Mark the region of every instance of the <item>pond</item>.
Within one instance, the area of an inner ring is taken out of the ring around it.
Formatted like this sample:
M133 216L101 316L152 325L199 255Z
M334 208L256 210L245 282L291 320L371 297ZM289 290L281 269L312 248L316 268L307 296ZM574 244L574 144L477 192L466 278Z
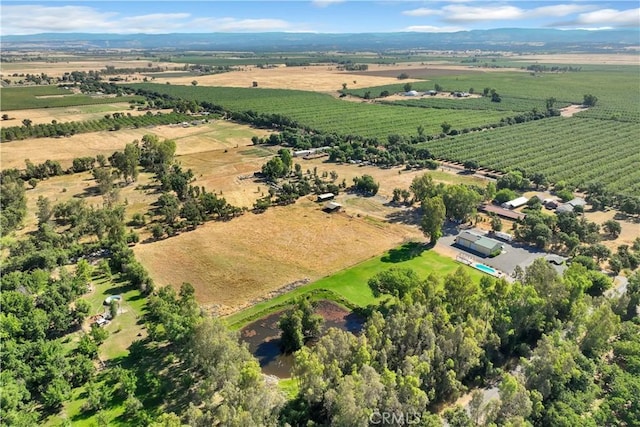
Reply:
M266 316L251 323L241 330L241 339L249 345L249 350L258 360L262 369L263 373L281 378L286 378L290 377L294 356L282 354L280 346L280 330L277 323L284 311L280 311ZM355 333L359 333L363 326L365 319L361 316L345 309L330 301L323 300L316 303L315 312L325 318L324 331L332 327Z

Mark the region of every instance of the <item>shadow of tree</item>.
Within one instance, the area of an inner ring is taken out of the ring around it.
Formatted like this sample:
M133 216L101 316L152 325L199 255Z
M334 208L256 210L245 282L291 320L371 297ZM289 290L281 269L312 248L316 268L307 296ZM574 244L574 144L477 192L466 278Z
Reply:
M421 242L408 242L397 248L389 250L388 254L384 255L381 259L382 262L389 263L396 263L410 260L421 255L423 252L429 248L429 246Z
M389 222L396 223L411 225L416 225L420 223L420 219L421 217L419 209L405 209L403 210L395 211L385 216Z

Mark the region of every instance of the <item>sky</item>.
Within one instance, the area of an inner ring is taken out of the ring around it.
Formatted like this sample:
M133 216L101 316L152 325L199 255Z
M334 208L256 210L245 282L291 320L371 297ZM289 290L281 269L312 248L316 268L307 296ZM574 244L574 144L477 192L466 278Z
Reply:
M170 33L261 32L363 33L370 32L449 32L497 28L543 28L566 29L629 29L640 30L640 0L612 1L591 1L587 0L567 1L526 1L518 0L504 1L470 0L424 1L385 0L375 1L340 0L284 1L205 1L169 1L163 0L121 1L85 1L81 2L53 0L34 2L0 0L0 35L85 32L130 34L135 33L163 34Z

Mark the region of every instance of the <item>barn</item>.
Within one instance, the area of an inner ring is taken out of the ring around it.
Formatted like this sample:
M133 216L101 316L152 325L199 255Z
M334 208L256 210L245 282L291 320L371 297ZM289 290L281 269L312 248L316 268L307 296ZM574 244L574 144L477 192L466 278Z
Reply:
M329 213L332 213L340 211L342 207L342 205L336 202L330 202L326 204L325 204L323 208L323 210Z
M455 240L455 244L461 247L486 256L495 256L501 253L503 246L499 241L492 239L480 234L468 231L464 231L457 236Z

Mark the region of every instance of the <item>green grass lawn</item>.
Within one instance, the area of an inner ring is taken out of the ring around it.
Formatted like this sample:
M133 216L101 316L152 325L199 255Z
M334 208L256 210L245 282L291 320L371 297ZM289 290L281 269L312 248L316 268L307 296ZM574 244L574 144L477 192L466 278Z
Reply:
M377 302L381 299L374 297L368 285L368 280L377 273L393 267L412 268L420 277L425 277L431 273L435 273L442 276L452 273L461 265L473 279L478 280L483 276L479 271L462 265L450 258L440 255L418 243L408 243L398 248L393 249L381 256L373 258L285 294L264 302L260 303L240 312L226 317L227 324L233 329L239 329L249 322L285 306L298 296L309 295L314 299L331 299L343 304L355 307L364 307Z

